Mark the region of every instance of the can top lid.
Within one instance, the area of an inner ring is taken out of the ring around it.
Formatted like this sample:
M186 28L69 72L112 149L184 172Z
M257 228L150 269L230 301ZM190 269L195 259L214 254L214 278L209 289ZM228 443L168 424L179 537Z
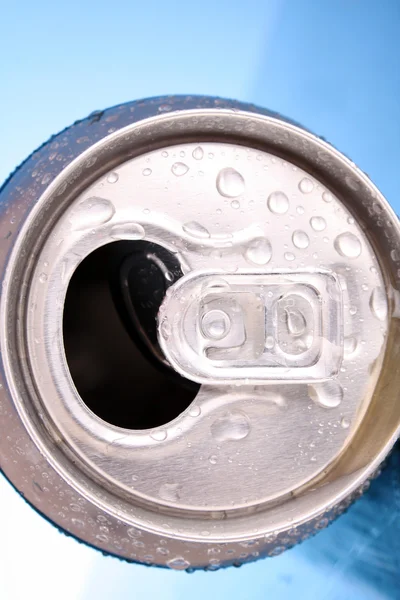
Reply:
M39 308L28 317L28 339L35 350L32 362L37 373L46 363L56 379L43 385L56 385L63 390L63 401L49 408L64 437L82 454L92 443L95 463L109 481L115 479L114 462L105 464L97 444L111 439L114 456L131 467L118 473L119 483L134 496L185 512L222 511L238 513L275 501L314 478L337 458L353 435L370 401L372 370L384 350L388 321L385 288L378 260L371 245L356 219L331 190L297 165L267 152L227 143L206 142L181 144L145 153L118 166L83 191L63 214L44 246L32 282L31 301ZM123 435L95 417L78 400L65 366L61 326L63 303L51 302L55 294L64 294L74 271L82 260L103 244L121 240L157 244L179 260L182 276L169 286L158 315L158 340L166 362L186 378L203 384L190 408L173 421L147 431L124 430ZM85 436L75 438L75 422L82 422ZM35 344L38 333L52 343ZM138 478L132 483L131 471Z

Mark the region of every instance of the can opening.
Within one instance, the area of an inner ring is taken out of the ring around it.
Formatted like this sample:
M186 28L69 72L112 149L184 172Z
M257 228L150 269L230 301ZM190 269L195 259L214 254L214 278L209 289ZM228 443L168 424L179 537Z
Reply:
M179 265L173 255L160 246L143 241L118 241L99 248L82 261L72 277L68 288L64 309L63 330L65 353L72 378L79 394L87 407L99 417L112 425L130 429L146 429L166 424L183 412L194 400L200 386L178 375L168 364L157 346L156 329L156 317L167 288L181 275Z

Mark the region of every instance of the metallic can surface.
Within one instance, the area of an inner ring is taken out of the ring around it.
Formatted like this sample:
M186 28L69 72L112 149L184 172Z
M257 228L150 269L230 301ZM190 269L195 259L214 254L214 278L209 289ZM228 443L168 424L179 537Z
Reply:
M325 526L359 495L396 441L400 428L398 317L400 234L397 218L374 185L350 161L325 142L278 115L247 105L213 98L177 97L131 103L93 114L51 139L21 165L1 189L1 230L0 265L2 282L0 342L2 365L0 465L4 473L27 500L55 524L85 542L127 559L179 569L215 568L277 554Z

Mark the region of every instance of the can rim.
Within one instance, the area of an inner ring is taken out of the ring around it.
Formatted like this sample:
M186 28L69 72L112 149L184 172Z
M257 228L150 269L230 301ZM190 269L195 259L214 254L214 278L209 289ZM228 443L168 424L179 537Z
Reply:
M290 134L308 142L302 148L301 158L306 161L305 152L317 148L325 152L336 160L342 170L342 177L346 183L345 171L350 175L345 188L350 191L353 202L367 191L369 200L378 204L388 217L393 231L393 239L398 246L400 237L400 228L394 212L383 197L365 175L350 161L325 142L291 124L285 123L275 118L242 111L238 112L222 109L195 109L168 113L141 121L137 124L129 125L113 133L93 145L71 162L44 192L22 227L9 260L4 280L1 309L1 341L2 355L8 383L12 382L11 395L16 398L15 407L30 438L61 478L66 481L87 501L87 480L73 481L71 470L60 470L60 466L35 430L30 412L22 405L8 352L8 345L15 334L11 332L8 311L15 293L15 266L17 259L24 255L24 246L32 228L32 222L39 218L44 205L57 194L59 199L58 215L70 199L68 185L61 191L66 181L76 185L78 180L73 177L81 166L90 163L90 158L96 155L98 161L110 148L118 152L118 143L131 134L136 141L154 136L153 126L157 126L168 125L165 129L171 135L170 122L185 122L188 128L194 125L194 115L215 127L215 120L234 117L234 121L243 120L245 132L235 131L232 135L241 135L244 141L256 133L256 122ZM364 480L374 472L397 438L400 430L398 425L369 464L341 477L337 484L341 491L335 498L339 501L357 489ZM308 510L306 522L329 510L329 504L324 496L329 496L322 492L318 506ZM105 509L105 496L97 503L94 495L89 500L100 509L117 519L121 519L123 510L121 505L113 511L109 506ZM194 537L190 534L177 536L183 539L196 539L206 544L221 542L221 537ZM392 270L390 286L394 289L397 276ZM292 527L287 520L281 531L288 531ZM236 542L249 536L237 536L230 540ZM137 525L133 519L127 517L126 522L130 525ZM225 541L229 538L228 531L222 527ZM111 169L109 164L100 170L105 173ZM165 141L161 135L158 147L165 145ZM151 529L142 523L140 527L150 533ZM160 529L154 528L154 535L160 535ZM276 146L283 151L284 143ZM168 531L164 530L163 535L169 536ZM325 170L326 164L319 167ZM99 170L94 176L99 177ZM87 185L87 178L83 183ZM195 135L194 130L190 135Z

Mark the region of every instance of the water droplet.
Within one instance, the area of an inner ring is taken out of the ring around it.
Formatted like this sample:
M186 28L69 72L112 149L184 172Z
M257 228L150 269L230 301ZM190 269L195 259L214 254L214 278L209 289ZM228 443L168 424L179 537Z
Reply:
M322 197L324 201L328 203L332 202L333 198L333 196L328 192L323 192Z
M211 560L210 558L209 564L207 568L208 571L215 571L221 568L220 560L216 558L212 558Z
M146 555L145 554L143 558L146 563L151 563L153 560L153 555L149 554Z
M353 306L351 307L350 307L349 311L350 315L355 316L353 315L357 314L357 308Z
M384 292L381 287L376 287L373 291L371 295L370 302L370 307L372 312L375 317L381 321L385 321L387 314L387 302L386 297Z
M71 518L71 523L79 528L83 528L85 524L81 519L73 518Z
M283 546L277 546L268 552L268 556L277 556L281 554L285 551L285 547Z
M164 441L167 437L167 431L162 429L157 429L150 432L150 437L155 440L158 441Z
M156 549L156 552L159 554L164 555L164 556L169 554L169 550L166 548L161 546Z
M127 534L131 539L135 539L138 537L142 537L142 531L134 527L131 527L127 529Z
M39 275L39 280L41 283L45 283L47 281L47 277L48 278L46 273L41 273L40 277Z
M119 175L115 172L111 172L107 177L107 182L111 184L115 183L118 181L119 177Z
M298 336L305 332L306 326L306 321L303 314L297 309L285 309L286 324L288 332L293 335Z
M305 210L303 206L297 206L296 210L298 214L302 215L303 213L304 215Z
M370 270L371 272L375 274L377 273L377 271L376 267L372 266L371 265Z
M272 248L270 243L268 239L264 238L257 238L249 243L245 251L244 256L247 261L253 264L258 265L263 265L267 264L270 260L272 256Z
M220 194L225 197L235 198L243 194L245 188L245 184L243 176L239 172L232 168L225 168L220 171L217 177L216 184L217 189Z
M201 238L205 239L210 237L210 233L209 232L205 227L198 223L194 221L186 223L182 226L183 230L190 235L197 238Z
M360 189L360 182L352 177L351 176L347 176L346 175L345 180L347 184L352 190L357 191Z
M300 249L304 249L308 247L309 245L309 238L308 236L305 232L300 230L295 230L292 236L292 241L295 247L296 247Z
M316 456L312 456L310 459L311 462L316 462L317 460Z
M93 197L79 203L77 207L71 212L70 221L75 230L85 230L106 223L112 218L115 213L115 209L112 203L106 199Z
M334 408L340 405L343 398L343 391L341 385L337 381L331 380L323 383L319 383L308 385L308 390L310 398L319 405L325 408Z
M256 545L256 540L249 540L240 543L240 546L247 548L248 548L252 547Z
M209 458L209 462L214 465L217 463L217 456L215 455L211 455Z
M191 417L196 417L200 415L201 414L201 410L200 406L196 405L193 405L189 408L188 413Z
M233 200L231 203L231 207L234 209L236 209L240 208L240 202L237 200Z
M189 168L185 163L179 162L177 162L172 165L171 170L174 175L178 177L180 177L184 175L188 172Z
M52 177L53 176L49 173L45 173L41 181L42 185L45 185L51 181Z
M344 338L344 353L347 355L354 353L357 347L357 342L356 338L350 336Z
M316 528L319 529L323 529L328 526L329 522L330 521L326 518L323 518L316 523Z
M102 523L107 522L107 518L103 515L98 515L97 517L97 521Z
M248 418L244 413L237 411L227 413L215 420L211 426L211 434L219 442L239 440L244 439L249 433L251 428Z
M355 222L353 217L348 217L347 222L349 223L347 224L353 225L354 223Z
M142 175L145 176L150 176L152 172L153 171L149 168L145 168L144 170L143 168Z
M349 232L346 232L336 237L334 242L334 246L336 250L341 256L351 258L357 258L361 253L361 245L360 241L357 236Z
M295 260L295 256L294 254L290 252L287 252L284 254L284 258L289 261L291 261Z
M284 214L288 211L289 207L289 202L288 197L282 191L277 191L270 194L267 201L267 205L270 211L275 214Z
M399 255L397 251L398 250L393 249L392 251L391 249L390 255L393 261L398 261L399 259Z
M340 422L342 428L346 429L350 427L350 422L348 418L343 417Z
M159 492L159 496L163 499L169 501L174 501L179 500L180 496L180 492L181 486L176 483L164 483L160 488Z
M113 239L124 240L140 240L144 238L145 234L145 229L139 224L130 222L116 225L110 229L110 235Z
M326 222L324 218L319 216L315 216L310 219L310 224L312 228L316 231L323 231L326 227Z
M204 152L201 146L197 146L193 151L192 155L194 159L199 160L200 160L203 158L204 154Z
M166 565L170 568L176 570L184 570L190 567L190 562L189 562L182 557L176 557L166 562Z
M168 157L168 153L167 151L163 151L162 150L161 155L163 158L167 158Z
M305 194L312 192L314 188L314 184L311 179L307 178L304 178L300 181L298 186L301 192Z

